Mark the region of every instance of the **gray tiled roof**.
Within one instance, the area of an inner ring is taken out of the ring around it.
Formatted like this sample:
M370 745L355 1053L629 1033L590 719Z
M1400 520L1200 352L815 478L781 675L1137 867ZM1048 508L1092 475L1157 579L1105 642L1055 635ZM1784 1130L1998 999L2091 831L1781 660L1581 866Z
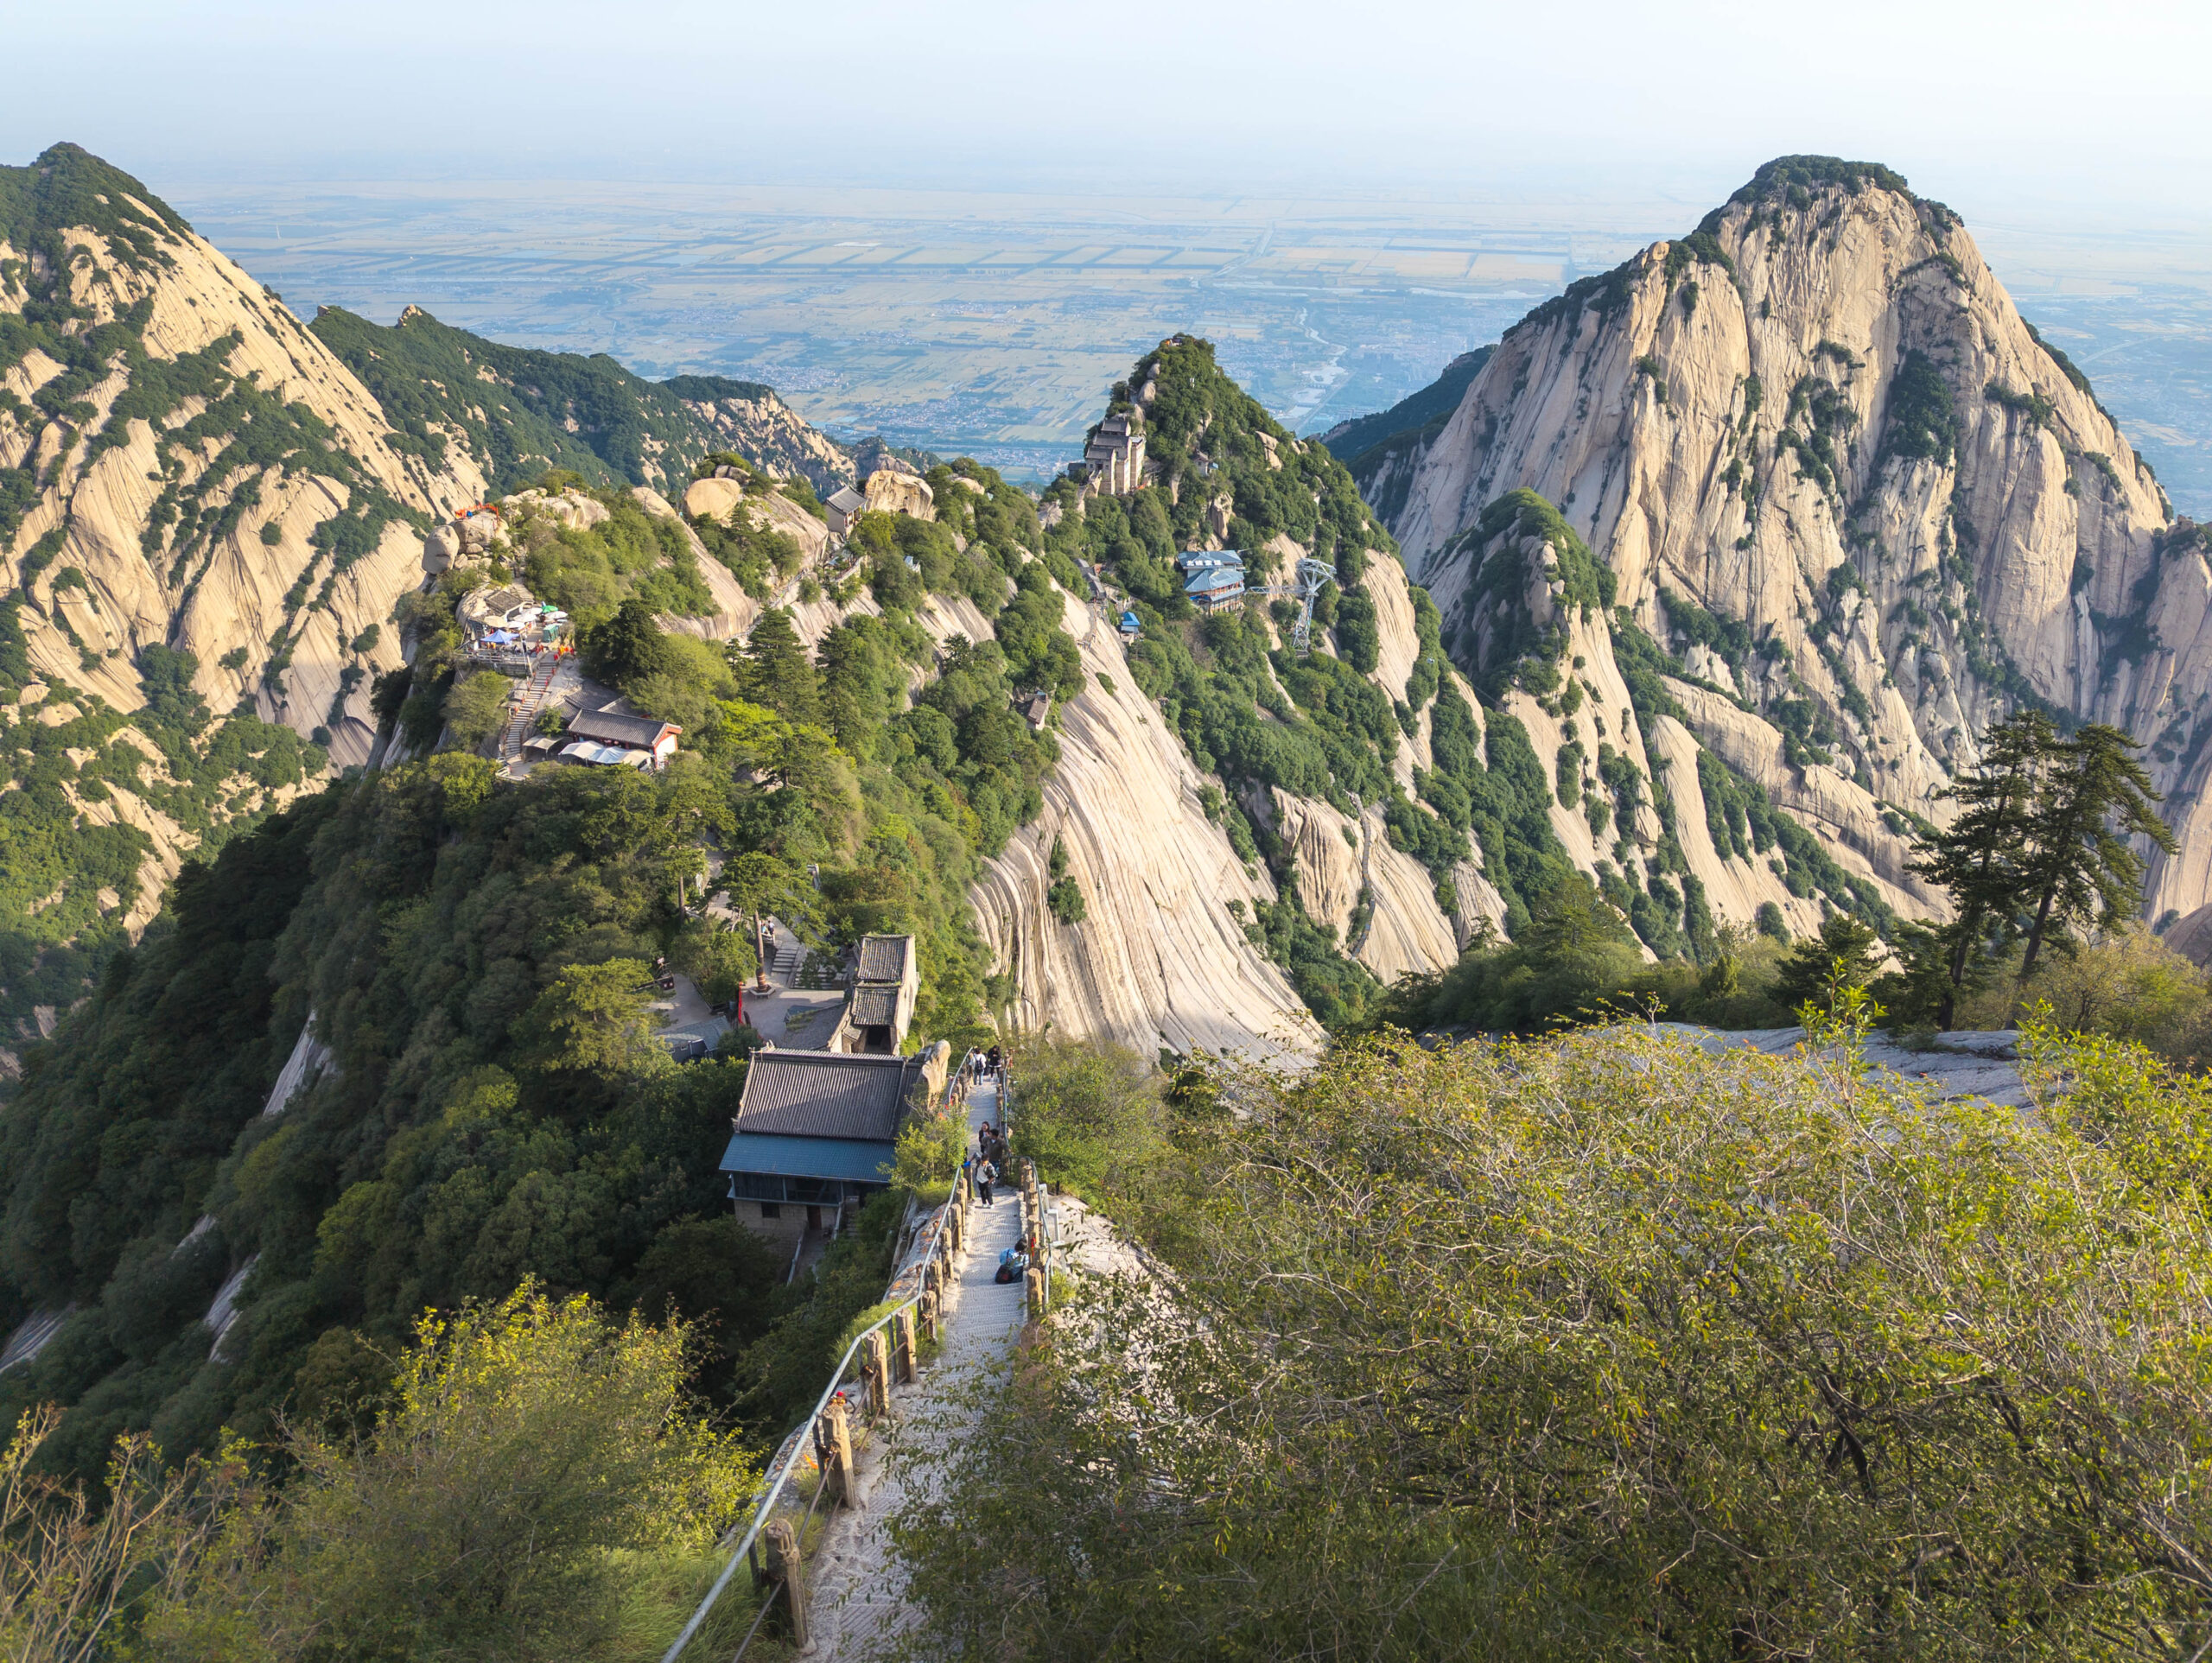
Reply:
M861 985L854 991L851 1002L852 1020L857 1025L864 1026L887 1026L894 1025L899 989L894 985Z
M634 714L625 714L610 708L578 713L568 724L567 732L573 736L641 748L651 748L669 725L658 719Z
M866 498L850 486L842 486L825 501L825 506L836 509L842 512L851 513L865 507Z
M897 982L903 979L914 940L910 936L869 936L862 938L859 953L858 980L862 982Z
M736 1132L894 1141L910 1078L919 1076L919 1059L836 1053L769 1050L755 1053L750 1063L734 1127Z

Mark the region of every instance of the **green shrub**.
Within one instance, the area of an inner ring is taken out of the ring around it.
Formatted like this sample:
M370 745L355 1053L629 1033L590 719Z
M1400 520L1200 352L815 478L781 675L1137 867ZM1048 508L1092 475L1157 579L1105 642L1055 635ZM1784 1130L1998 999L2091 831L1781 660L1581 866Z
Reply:
M1054 918L1063 925L1071 925L1083 921L1087 912L1086 902L1080 888L1072 878L1063 878L1054 881L1049 885L1046 897L1048 908Z
M2044 1663L2108 1653L2111 1634L2197 1626L2198 1591L2165 1571L2203 1423L2205 1082L2167 1072L2139 1050L2031 1041L2031 1111L1926 1098L1916 1083L1834 1055L1721 1052L1630 1030L1529 1044L1346 1045L1309 1071L1187 1071L1176 1082L1159 1194L1117 1198L1118 1218L1159 1266L1038 1336L997 1412L983 1417L944 1485L901 1514L925 1653L957 1656L987 1611L993 1657L1182 1660L1313 1652L1391 1660L1726 1656L1742 1647L1800 1656L2005 1656ZM1898 1585L1898 1538L1932 1531L1956 1547L1958 1574ZM2111 1527L2085 1537L2084 1496Z
M1955 402L1948 380L1932 359L1916 347L1906 353L1891 385L1888 416L1881 447L1882 456L1925 457L1942 464L1948 463L1955 453L1958 434Z
M1012 1153L1034 1161L1039 1179L1100 1205L1111 1196L1142 1193L1153 1184L1155 1164L1164 1154L1160 1082L1148 1062L1119 1045L1039 1038L1026 1038L1013 1048L1008 1065L1014 1083L1010 1110Z
M465 748L474 748L500 731L505 721L512 684L507 677L496 672L483 670L454 683L446 697L443 715L454 740Z

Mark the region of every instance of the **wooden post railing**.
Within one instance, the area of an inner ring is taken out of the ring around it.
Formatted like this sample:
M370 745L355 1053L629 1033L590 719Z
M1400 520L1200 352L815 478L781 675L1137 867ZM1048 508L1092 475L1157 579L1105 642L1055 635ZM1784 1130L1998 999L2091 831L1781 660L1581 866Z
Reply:
M675 1663L696 1635L741 1565L752 1566L756 1586L766 1578L769 1596L737 1653L741 1657L767 1615L768 1600L786 1598L798 1648L807 1646L804 1568L804 1527L834 1483L836 1501L849 1508L861 1503L851 1448L850 1406L839 1389L859 1355L868 1389L868 1413L876 1418L888 1412L893 1382L887 1330L897 1324L900 1385L915 1379L913 1325L917 1316L934 1338L942 1310L941 1290L973 1196L965 1174L960 1173L931 1228L919 1288L856 1336L844 1351L813 1411L801 1425L715 1583L663 1655L662 1663ZM798 1527L769 1517L789 1485L809 1443L815 1446L821 1481ZM761 1566L755 1546L766 1543L769 1564Z

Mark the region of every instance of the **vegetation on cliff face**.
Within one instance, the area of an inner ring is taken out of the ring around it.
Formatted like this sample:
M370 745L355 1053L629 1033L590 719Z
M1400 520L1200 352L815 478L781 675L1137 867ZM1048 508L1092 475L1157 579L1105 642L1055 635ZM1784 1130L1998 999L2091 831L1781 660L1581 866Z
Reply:
M1465 709L1445 685L1445 647L1427 593L1410 590L1418 653L1402 689L1377 686L1381 627L1366 565L1395 555L1335 454L1281 429L1217 367L1206 341L1177 338L1140 361L1114 394L1154 387L1146 411L1146 455L1160 479L1126 498L1085 498L1067 481L1046 493L1060 520L1046 535L1047 560L1064 560L1062 582L1080 580L1074 562L1090 562L1122 589L1142 630L1128 651L1129 670L1200 766L1230 787L1212 809L1245 860L1268 858L1281 898L1258 910L1244 931L1274 958L1327 1027L1361 1022L1381 989L1329 929L1305 916L1287 850L1275 836L1274 791L1326 801L1344 815L1382 806L1391 841L1428 866L1441 907L1454 907L1452 865L1470 859L1469 830L1478 828L1493 874L1525 844L1558 846L1547 829L1537 835L1545 790L1522 791L1495 767L1516 768L1517 722L1491 729L1491 764L1473 718L1458 724L1441 701ZM1179 549L1239 548L1251 584L1288 584L1294 562L1280 540L1337 568L1314 604L1314 651L1301 657L1288 646L1295 601L1249 600L1234 610L1197 618L1172 565ZM1447 760L1415 778L1419 802L1399 784L1393 763L1433 700ZM1540 854L1516 866L1516 877L1539 885Z
M938 647L901 601L833 627L810 662L779 613L727 657L689 637L664 636L633 596L598 627L623 634L601 666L643 704L685 710L685 748L665 774L556 768L505 784L486 759L452 752L330 788L186 872L168 917L111 965L88 1006L25 1053L22 1089L0 1110L0 1320L75 1303L79 1309L35 1363L0 1377L0 1419L35 1402L72 1405L40 1460L92 1475L117 1431L149 1426L173 1455L208 1447L222 1425L264 1437L282 1406L321 1392L381 1393L384 1368L424 1306L505 1298L527 1273L620 1310L667 1300L713 1327L712 1394L768 1426L795 1388L781 1374L797 1336L836 1330L880 1293L888 1232L878 1216L814 1287L771 1294L775 1267L743 1254L715 1167L745 1067L735 1057L676 1069L651 1039L641 991L655 956L713 970L707 926L678 910L719 846L747 894L826 944L879 930L918 936L922 981L913 1042L988 1043L987 966L966 900L979 860L1034 815L1056 746L1011 708L1015 681L1073 657L1043 568L1014 552L996 573L999 637ZM270 1083L310 1012L333 1067L277 1117L260 1114ZM251 1260L238 1323L214 1357L200 1319L223 1275Z
M658 384L644 380L606 354L580 355L505 346L448 325L411 307L393 327L381 327L338 308L323 308L310 327L374 394L392 426L394 447L422 457L435 473L448 470L455 448L474 459L495 495L515 490L551 468L571 470L596 486L647 485L678 497L695 462L709 453L728 448L728 436L690 406L730 399L782 409L772 390L757 383L690 375ZM799 472L802 435L831 455L836 449L787 413L786 453L755 458ZM808 446L807 461L822 467Z
M289 729L263 722L247 708L219 720L192 689L192 656L149 647L141 665L150 702L128 717L62 683L35 683L18 641L7 638L17 600L0 604L0 778L13 783L0 796L0 1045L13 1050L38 1034L36 1012L66 1012L90 993L101 965L125 937L124 917L139 905L143 865L153 854L152 839L130 820L105 818L121 788L195 837L205 855L252 826L274 801L324 771L325 754Z
M1282 898L1254 916L1246 933L1283 967L1309 1006L1328 1025L1359 1019L1378 991L1371 975L1346 959L1332 930L1306 917L1274 824L1273 791L1323 799L1346 815L1382 803L1394 835L1424 850L1446 832L1400 785L1392 769L1402 737L1440 688L1442 656L1433 606L1416 590L1414 603L1422 651L1404 688L1387 690L1370 678L1381 652L1376 602L1363 585L1369 560L1394 556L1341 462L1320 442L1297 441L1217 366L1210 342L1182 336L1148 354L1116 388L1112 409L1133 409L1129 390L1152 389L1144 409L1147 465L1159 479L1123 498L1085 497L1065 479L1045 494L1059 519L1046 535L1046 558L1071 587L1082 581L1075 562L1090 563L1122 590L1142 631L1128 654L1133 679L1160 708L1199 768L1230 788L1212 809L1248 863L1265 855L1274 866ZM1248 583L1288 585L1297 556L1280 551L1281 540L1336 568L1316 605L1313 651L1300 658L1288 644L1295 603L1248 598L1242 607L1198 617L1173 564L1180 551L1225 545L1243 554Z
M1625 1031L1524 1046L1349 1046L1306 1076L1186 1075L1160 1106L1133 1092L1058 1116L1047 1144L1127 1116L1166 1151L1100 1168L1102 1198L1152 1253L1165 1280L1091 1285L1041 1336L939 1491L910 1505L899 1533L942 1655L1000 1658L1904 1656L2186 1659L2205 1639L2212 1593L2199 1567L2212 1527L2193 1480L2212 1380L2205 1366L2202 1081L2171 1076L2127 1047L2033 1040L2037 1114L1923 1101L1907 1082L1859 1073L1842 1026L1838 1051L1781 1057L1703 1052Z

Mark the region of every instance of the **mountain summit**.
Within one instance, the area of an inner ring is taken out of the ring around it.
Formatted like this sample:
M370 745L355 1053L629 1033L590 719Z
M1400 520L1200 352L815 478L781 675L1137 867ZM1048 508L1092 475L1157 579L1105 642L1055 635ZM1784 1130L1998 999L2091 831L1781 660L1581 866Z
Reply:
M1904 862L1913 821L1944 817L1942 793L1993 718L2024 701L2143 735L2183 853L2152 860L2150 913L2189 912L2212 898L2202 744L2212 657L2198 649L2212 582L2205 532L2179 518L2082 372L2024 320L1954 213L1878 164L1796 156L1770 162L1687 237L1658 244L1537 308L1506 334L1443 422L1410 431L1359 458L1361 487L1402 544L1410 574L1433 587L1456 657L1481 653L1491 594L1477 553L1501 500L1519 491L1543 499L1609 576L1621 617L1680 659L1662 682L1696 742L1708 814L1730 815L1722 769L1757 782L1847 866L1879 881L1893 903L1923 899Z

